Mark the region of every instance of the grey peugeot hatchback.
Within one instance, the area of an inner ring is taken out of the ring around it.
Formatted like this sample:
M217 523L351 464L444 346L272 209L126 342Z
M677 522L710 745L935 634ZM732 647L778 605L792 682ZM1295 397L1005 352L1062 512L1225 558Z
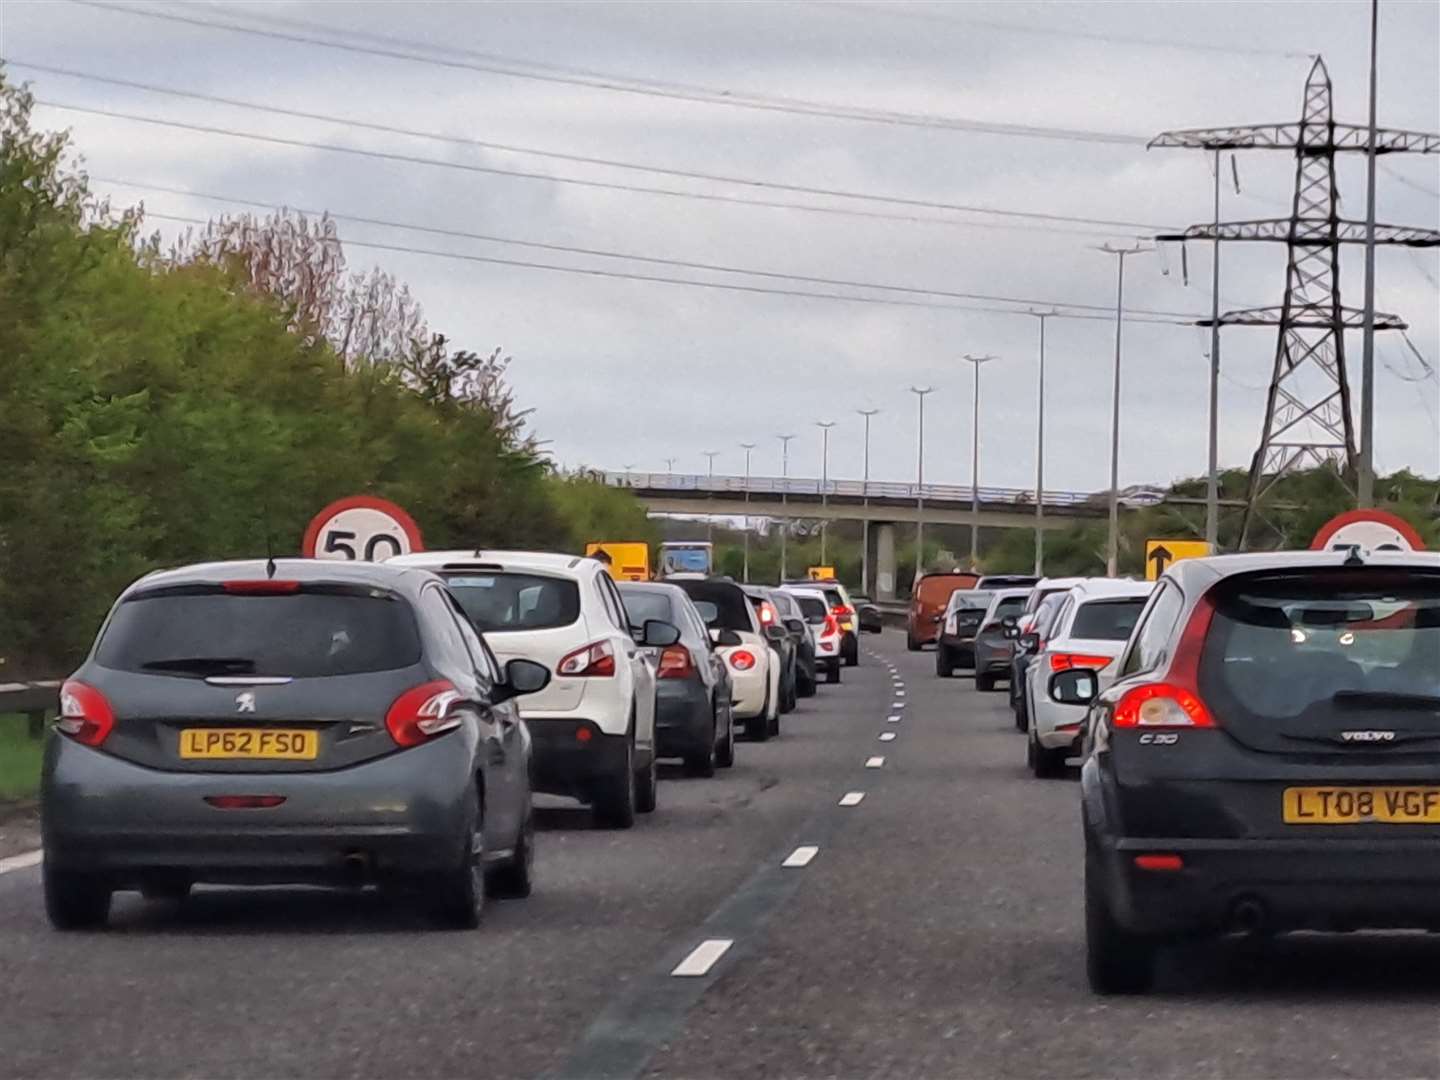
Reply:
M549 670L528 660L513 660L502 670L441 580L423 570L312 560L218 562L151 574L126 589L108 615L88 658L61 688L60 714L45 750L41 794L44 898L51 924L62 930L103 925L116 890L139 889L148 896L182 898L194 883L378 885L410 890L447 926L474 927L487 895L528 895L533 847L529 769L530 741L512 698L544 687Z

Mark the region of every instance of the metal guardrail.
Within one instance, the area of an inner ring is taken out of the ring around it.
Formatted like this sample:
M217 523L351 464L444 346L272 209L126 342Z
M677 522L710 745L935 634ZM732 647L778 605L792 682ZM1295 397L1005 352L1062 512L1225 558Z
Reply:
M15 713L28 715L31 735L40 735L46 715L57 709L60 680L39 680L35 681L16 681L0 683L0 714Z
M682 493L744 495L788 495L818 497L822 495L850 500L863 498L913 500L920 496L932 502L969 503L976 493L983 504L1007 503L1019 506L1034 506L1035 490L982 486L977 490L967 485L923 484L883 481L828 480L800 477L744 476L607 471L601 474L605 483L613 486ZM1103 505L1109 492L1048 491L1042 492L1045 506ZM1159 492L1128 489L1120 496L1127 505L1151 505L1162 500Z

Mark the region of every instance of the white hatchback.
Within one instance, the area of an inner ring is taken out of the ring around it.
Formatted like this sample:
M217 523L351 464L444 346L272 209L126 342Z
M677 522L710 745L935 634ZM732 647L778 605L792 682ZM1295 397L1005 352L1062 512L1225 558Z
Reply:
M612 827L629 828L636 812L652 811L656 802L655 726L656 673L641 645L664 646L678 640L678 629L655 619L633 630L618 590L600 561L566 554L483 550L428 552L396 557L390 563L427 568L442 577L502 664L519 657L542 663L554 673L548 687L523 699L520 712L534 742L533 790L572 797L591 804L598 822Z
M754 607L741 587L729 580L715 578L699 579L671 577L667 580L685 590L705 620L718 653L725 661L731 675L734 718L743 722L747 736L757 742L779 734L780 678L780 658L767 639Z
M833 614L827 596L822 589L788 585L779 590L795 597L800 607L811 636L815 651L817 676L821 669L825 670L828 683L839 683L841 679L843 636L838 617Z
M1049 681L1056 672L1076 668L1095 669L1102 692L1114 680L1117 659L1121 655L1144 606L1154 588L1154 583L1100 578L1087 579L1072 587L1052 622L1048 640L1027 667L1026 705L1029 711L1027 761L1035 777L1057 776L1063 772L1066 760L1074 754L1082 737L1087 707L1053 701L1049 693Z

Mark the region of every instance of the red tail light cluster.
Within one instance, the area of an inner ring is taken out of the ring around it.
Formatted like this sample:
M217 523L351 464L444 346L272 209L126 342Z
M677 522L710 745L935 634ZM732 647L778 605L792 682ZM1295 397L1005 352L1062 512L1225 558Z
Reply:
M685 679L694 675L696 669L689 649L679 643L665 647L660 654L657 669L657 678Z
M556 674L565 677L610 677L616 675L614 648L609 641L597 641L578 649L562 658L556 669Z
M261 579L259 580L234 580L223 582L222 587L226 593L241 595L281 595L298 593L301 588L301 582L292 580Z
M763 626L768 626L777 622L777 614L775 609L769 601L762 601L758 609L758 615Z
M113 728L115 720L114 712L109 702L97 689L77 680L68 680L63 684L60 694L60 713L55 725L57 730L83 744L94 747L100 746L106 739Z
M1050 655L1049 660L1051 670L1057 672L1074 668L1101 669L1110 664L1114 658L1106 656L1066 653L1056 653Z
M832 607L832 611L835 615L843 617L853 615L855 611L850 606L842 604L837 604Z
M840 634L840 628L836 615L827 615L825 621L821 636L826 637L834 636Z
M748 671L754 668L756 664L756 659L753 653L745 649L738 649L729 654L728 661L732 668L738 671Z
M451 706L461 698L458 690L447 680L437 680L414 687L399 696L391 706L386 715L386 726L395 742L403 748L418 745L434 737L459 727L460 719L450 713Z
M1198 672L1202 649L1214 615L1214 603L1207 597L1202 597L1192 614L1181 636L1166 680L1139 685L1124 694L1116 704L1112 721L1115 728L1212 728L1218 725L1199 695Z

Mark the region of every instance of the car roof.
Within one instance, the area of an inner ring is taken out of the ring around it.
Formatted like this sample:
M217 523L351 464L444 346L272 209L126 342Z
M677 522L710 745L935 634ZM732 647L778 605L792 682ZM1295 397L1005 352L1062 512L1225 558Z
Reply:
M1033 586L1031 590L1047 591L1068 589L1088 579L1079 576L1071 577L1043 578Z
M1220 580L1238 575L1277 570L1302 569L1329 570L1345 568L1351 553L1342 551L1284 551L1280 552L1232 554L1182 560L1170 565L1164 576L1175 580L1187 592L1194 588L1203 589ZM1367 567L1400 568L1433 572L1440 571L1440 552L1381 552L1361 553L1360 566Z
M624 580L616 582L617 587L622 593L629 592L645 592L662 593L677 597L688 597L685 591L676 585L665 582L633 581Z
M423 568L434 571L444 569L534 570L569 575L578 575L588 566L599 570L604 566L599 560L565 553L506 550L472 549L458 549L413 553L392 558L390 564Z
M274 579L307 583L330 583L380 586L413 594L426 582L434 579L434 575L422 568L361 561L285 558L273 560L273 574L266 559L229 560L194 564L150 573L137 581L124 591L192 584L218 584L225 581Z
M1006 599L1023 598L1028 598L1031 590L1028 588L1002 588L1002 589L991 590L992 594L991 600L992 604Z
M1089 578L1081 581L1071 588L1070 592L1081 602L1094 599L1142 597L1150 594L1155 588L1156 582L1103 578Z

